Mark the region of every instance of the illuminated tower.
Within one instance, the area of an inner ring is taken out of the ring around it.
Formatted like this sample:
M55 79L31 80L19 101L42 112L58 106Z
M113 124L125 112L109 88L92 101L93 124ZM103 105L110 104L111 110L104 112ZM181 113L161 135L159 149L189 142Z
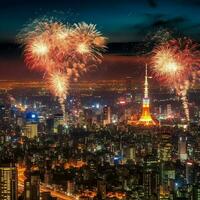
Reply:
M157 125L157 122L152 119L150 111L150 102L148 92L148 79L147 64L146 66L145 75L144 90L144 94L142 108L142 114L138 122L137 123L138 125L147 126L153 126Z

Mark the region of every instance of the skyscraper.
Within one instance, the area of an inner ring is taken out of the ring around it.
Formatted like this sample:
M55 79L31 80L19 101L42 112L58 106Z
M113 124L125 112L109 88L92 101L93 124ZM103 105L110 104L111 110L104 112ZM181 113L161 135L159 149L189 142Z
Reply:
M36 123L27 123L25 127L24 134L26 137L31 138L37 137L38 133L38 124Z
M143 184L145 193L145 197L149 199L158 200L159 198L159 186L160 188L159 181L159 173L157 171L153 171L150 169L146 169L143 174Z
M54 116L53 129L54 134L55 133L59 133L60 131L60 129L61 131L64 124L64 116L61 114L55 114Z
M179 158L182 162L183 161L187 160L187 156L188 158L187 153L187 137L183 136L181 136L179 137L178 146L178 152Z
M136 157L135 153L136 155L136 151L135 146L130 146L132 147L124 148L123 151L124 156L123 154L124 159L125 163L128 159L129 160L135 161Z
M27 179L26 178L24 185L25 185L24 189L25 187L25 200L40 200L40 180L39 173L35 172L31 172L31 173Z
M97 193L98 199L104 200L105 198L106 200L106 185L105 181L102 180L98 180L97 183Z
M17 168L12 164L1 164L0 167L0 200L17 200Z
M70 194L70 195L74 193L75 189L75 181L73 180L68 180L67 183L67 193Z
M111 123L111 108L108 106L104 106L103 111L103 125L105 126Z

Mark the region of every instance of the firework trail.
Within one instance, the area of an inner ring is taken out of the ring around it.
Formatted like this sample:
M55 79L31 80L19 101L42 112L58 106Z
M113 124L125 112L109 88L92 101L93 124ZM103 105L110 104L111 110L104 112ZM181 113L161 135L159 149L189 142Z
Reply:
M196 80L196 78L200 69L200 53L198 49L198 44L187 38L180 38L178 39L174 39L156 46L153 51L152 62L152 68L155 75L158 78L170 87L173 87L182 100L186 118L189 123L190 119L189 114L189 109L187 95L187 91Z
M36 70L44 73L47 82L50 90L53 94L59 98L59 102L61 106L64 116L65 114L65 106L64 104L69 86L69 81L72 79L77 80L83 72L87 72L91 66L96 66L96 64L101 62L102 56L102 52L104 51L106 38L101 35L101 33L96 30L96 25L91 24L81 23L75 24L71 26L68 24L66 25L60 22L55 21L51 19L49 20L45 18L41 20L35 20L32 24L27 26L19 35L19 41L23 44L25 48L24 53L25 58L25 62L30 69Z
M65 114L65 105L64 103L66 99L67 95L67 93L69 85L68 85L69 83L65 74L59 73L59 72L57 73L53 73L48 75L47 80L48 86L53 95L58 97L59 99L59 103L60 103L63 114L64 116ZM65 115L64 118L65 120Z
M188 122L190 120L189 109L188 103L187 92L190 86L190 85L189 81L185 81L181 86L180 84L180 89L176 91L178 91L178 94L181 98L183 106L185 113L185 115Z

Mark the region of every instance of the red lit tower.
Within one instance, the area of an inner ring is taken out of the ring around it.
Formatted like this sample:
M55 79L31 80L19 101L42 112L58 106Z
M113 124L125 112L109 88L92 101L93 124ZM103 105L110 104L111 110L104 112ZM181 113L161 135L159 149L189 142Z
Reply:
M145 75L144 90L144 94L142 108L142 114L140 118L137 123L137 125L148 126L155 126L159 124L152 118L150 111L150 101L148 91L149 87L148 89L148 77L147 64L146 66Z

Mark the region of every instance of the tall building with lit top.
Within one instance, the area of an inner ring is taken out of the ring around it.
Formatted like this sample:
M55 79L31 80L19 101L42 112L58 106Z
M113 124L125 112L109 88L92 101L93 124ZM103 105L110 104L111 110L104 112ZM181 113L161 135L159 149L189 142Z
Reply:
M105 126L111 123L111 108L108 106L104 106L103 111L103 125Z
M26 115L26 122L24 128L24 136L25 136L29 138L33 138L38 136L38 117L37 113L31 112L27 112Z
M0 165L0 199L3 200L17 200L18 196L17 195L17 170L15 166L11 164L7 164L3 165L4 164Z
M28 137L29 138L33 138L38 136L38 127L37 123L27 123L24 129L24 136Z
M64 119L63 114L56 114L54 115L53 126L53 132L55 133L59 133L60 131L58 130L62 130L62 128L64 124Z
M148 87L148 79L147 64L146 66L145 75L144 90L144 94L142 108L142 114L140 118L137 123L137 125L148 126L155 126L159 124L152 118L150 111L150 103Z
M24 183L24 192L25 198L23 199L28 200L40 200L40 178L39 173L36 168L36 172L35 170L34 172L35 169L31 169L31 172L29 173L27 178Z
M184 161L187 160L188 157L187 152L187 137L185 136L180 136L178 142L178 153L180 161Z

